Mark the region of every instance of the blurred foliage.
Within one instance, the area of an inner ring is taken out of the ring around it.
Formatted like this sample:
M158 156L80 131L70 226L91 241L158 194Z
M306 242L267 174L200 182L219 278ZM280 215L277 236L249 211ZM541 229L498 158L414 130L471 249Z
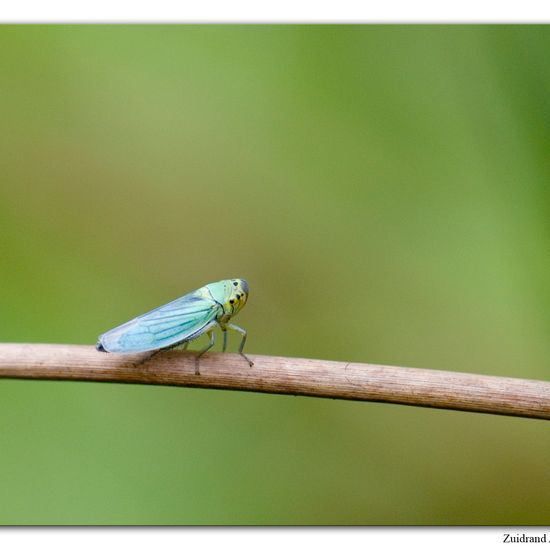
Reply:
M99 333L208 282L231 277L247 277L252 295L237 321L249 330L248 352L401 365L540 379L549 378L550 286L550 95L550 27L538 26L21 26L0 26L0 159L3 173L0 188L0 339L7 341L93 344ZM546 423L540 421L375 404L203 390L99 384L0 380L0 524L547 524L549 515L550 437Z

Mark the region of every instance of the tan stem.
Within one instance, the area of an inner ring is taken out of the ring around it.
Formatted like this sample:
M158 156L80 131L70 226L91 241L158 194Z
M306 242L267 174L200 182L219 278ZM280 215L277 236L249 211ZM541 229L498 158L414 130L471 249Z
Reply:
M122 355L97 352L93 346L33 344L0 344L0 378L37 379L153 384L239 390L380 402L546 419L550 419L550 382L424 369L258 355L249 357L255 362L252 369L239 354L207 353L200 359L200 375L195 375L195 356L194 352L170 351L158 353L151 360L140 363L144 354Z

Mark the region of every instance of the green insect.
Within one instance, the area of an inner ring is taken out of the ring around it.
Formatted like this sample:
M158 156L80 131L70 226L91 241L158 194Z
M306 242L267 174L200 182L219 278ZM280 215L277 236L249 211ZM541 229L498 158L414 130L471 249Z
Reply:
M210 343L197 354L195 366L195 374L199 374L199 358L211 348L215 343L214 328L219 325L224 335L223 348L224 353L227 347L227 329L240 333L242 337L238 353L253 367L253 363L243 352L247 336L246 330L229 322L247 302L249 291L248 283L243 279L230 279L208 284L182 297L133 319L101 335L95 349L99 351L117 353L132 353L149 351L153 352L146 360L160 351L178 347L186 349L189 342L206 333L210 339Z

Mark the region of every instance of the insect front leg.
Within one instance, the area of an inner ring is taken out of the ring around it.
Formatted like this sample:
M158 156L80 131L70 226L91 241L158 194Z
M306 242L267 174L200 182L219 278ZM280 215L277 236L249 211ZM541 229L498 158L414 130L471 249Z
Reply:
M199 352L195 359L195 373L196 375L200 375L199 368L199 361L201 356L214 346L215 340L215 335L213 330L209 330L207 333L208 337L209 335L210 340L209 344Z
M229 323L225 325L228 328L234 330L242 335L242 339L239 348L239 353L248 363L251 368L254 364L243 352L244 347L247 337L247 331L239 326Z

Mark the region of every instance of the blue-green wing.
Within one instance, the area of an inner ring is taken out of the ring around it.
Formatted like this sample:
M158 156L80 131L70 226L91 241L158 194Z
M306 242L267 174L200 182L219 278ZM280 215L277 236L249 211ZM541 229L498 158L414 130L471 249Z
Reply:
M220 311L221 307L218 303L195 292L184 296L134 319L101 335L98 344L106 351L116 353L130 353L148 351L169 347L198 337L211 327L216 324L216 318Z

